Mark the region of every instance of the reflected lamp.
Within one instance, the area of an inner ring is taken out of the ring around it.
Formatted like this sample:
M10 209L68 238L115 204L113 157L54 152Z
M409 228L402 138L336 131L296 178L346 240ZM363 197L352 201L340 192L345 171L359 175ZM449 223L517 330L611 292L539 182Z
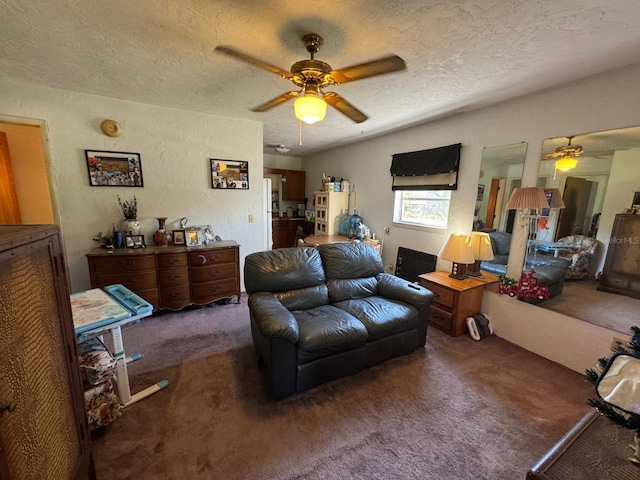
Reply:
M311 90L307 90L302 97L297 98L294 103L294 110L296 118L308 124L313 124L324 119L326 114L327 106L326 102L322 99L318 97L317 92Z
M506 209L511 210L517 210L522 215L523 221L519 224L522 226L527 226L531 220L539 217L539 210L550 208L543 188L539 187L525 187L514 189L506 205Z
M467 275L477 277L482 276L480 268L481 261L486 260L494 260L494 255L491 243L490 237L487 233L475 231L471 233L471 246L473 250L474 262L467 267Z
M471 244L471 237L468 235L453 233L448 238L438 253L438 257L452 262L452 269L449 276L455 279L462 280L467 278L467 265L475 262L473 251Z

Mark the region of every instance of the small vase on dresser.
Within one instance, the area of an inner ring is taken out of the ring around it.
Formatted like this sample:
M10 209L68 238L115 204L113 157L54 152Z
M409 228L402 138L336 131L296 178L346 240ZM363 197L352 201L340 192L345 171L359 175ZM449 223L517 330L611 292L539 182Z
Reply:
M158 222L159 226L158 230L153 234L153 239L156 244L160 246L165 246L169 245L172 239L172 235L165 230L165 224L167 217L157 217Z
M140 222L136 219L125 219L122 223L122 230L126 233L133 235L141 235L141 229Z

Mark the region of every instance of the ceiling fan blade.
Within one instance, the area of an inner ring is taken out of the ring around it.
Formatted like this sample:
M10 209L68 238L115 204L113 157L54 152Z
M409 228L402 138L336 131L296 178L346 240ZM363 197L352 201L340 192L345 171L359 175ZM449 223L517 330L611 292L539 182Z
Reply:
M220 45L215 47L216 51L223 53L239 60L254 66L276 74L286 79L292 78L292 74L268 63L255 58L236 50L228 46Z
M263 104L251 109L254 112L263 112L281 104L299 95L300 91L290 91L283 94Z
M363 113L339 95L333 92L324 93L323 99L334 108L352 120L357 123L361 123L368 119L368 116Z
M385 74L406 69L406 65L403 59L395 55L393 55L376 60L340 69L329 73L336 83L340 84Z

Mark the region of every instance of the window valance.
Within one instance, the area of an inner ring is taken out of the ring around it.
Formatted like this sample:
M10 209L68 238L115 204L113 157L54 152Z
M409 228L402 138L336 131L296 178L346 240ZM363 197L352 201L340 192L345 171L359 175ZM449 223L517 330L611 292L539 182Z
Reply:
M393 178L392 190L456 190L460 155L461 143L419 151L396 154L392 155L392 162L390 172Z

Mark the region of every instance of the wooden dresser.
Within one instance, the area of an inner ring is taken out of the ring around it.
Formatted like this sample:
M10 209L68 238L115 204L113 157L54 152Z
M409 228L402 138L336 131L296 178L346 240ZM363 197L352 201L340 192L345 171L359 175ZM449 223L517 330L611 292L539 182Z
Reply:
M240 301L239 245L234 241L220 241L204 246L187 247L183 246L151 246L141 249L132 248L111 250L96 248L87 254L89 265L92 289L118 283L125 286L159 309L177 310L189 305L204 305L223 299L235 297Z
M640 215L630 214L617 214L615 219L610 239L605 262L598 290L616 293L640 299L640 246L639 242L640 234Z

